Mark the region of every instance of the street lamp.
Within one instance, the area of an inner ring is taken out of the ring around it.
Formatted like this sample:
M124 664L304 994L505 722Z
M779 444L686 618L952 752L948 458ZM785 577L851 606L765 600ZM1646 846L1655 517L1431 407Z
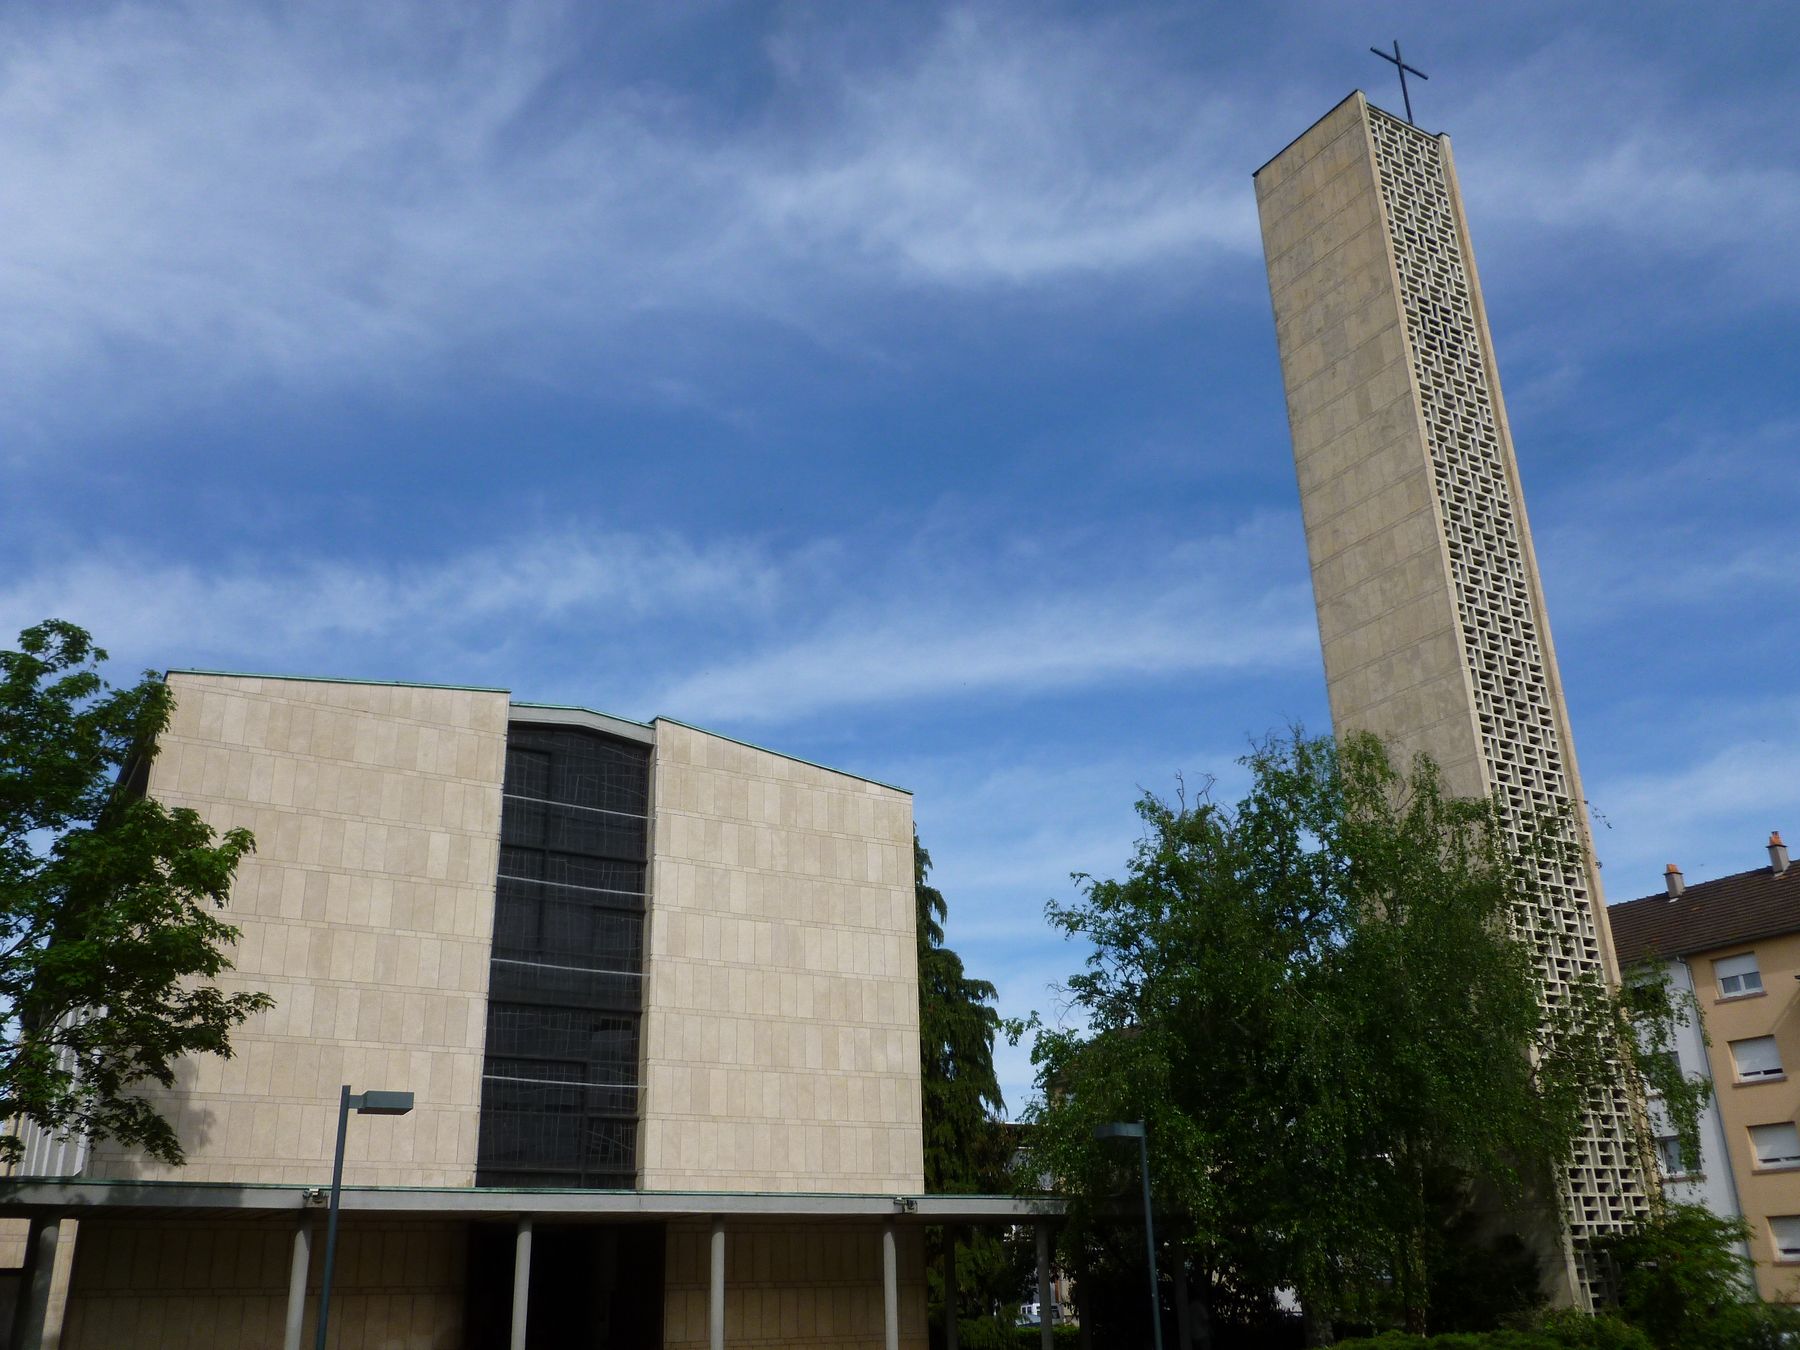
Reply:
M367 1090L356 1095L348 1084L342 1085L332 1183L330 1193L327 1235L315 1345L317 1350L325 1350L333 1275L340 1203L340 1196L349 1114L353 1109L359 1114L400 1116L410 1112L414 1105L414 1093L402 1091Z
M1137 1138L1140 1147L1141 1167L1148 1260L1151 1322L1155 1350L1163 1350L1159 1290L1152 1212L1150 1176L1146 1125L1142 1120L1135 1122L1114 1122L1095 1126L1092 1136L1097 1140Z

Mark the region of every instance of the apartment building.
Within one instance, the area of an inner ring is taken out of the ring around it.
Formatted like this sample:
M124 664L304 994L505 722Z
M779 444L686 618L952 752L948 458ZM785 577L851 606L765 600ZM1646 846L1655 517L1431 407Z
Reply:
M1701 1022L1678 1039L1677 1053L1685 1072L1711 1079L1714 1099L1703 1120L1700 1158L1682 1158L1664 1119L1657 1146L1669 1195L1747 1222L1759 1294L1771 1301L1800 1302L1800 925L1800 877L1778 832L1769 836L1767 866L1690 885L1675 864L1668 865L1663 892L1611 906L1609 918L1621 967L1648 962L1665 964L1675 987L1693 992Z

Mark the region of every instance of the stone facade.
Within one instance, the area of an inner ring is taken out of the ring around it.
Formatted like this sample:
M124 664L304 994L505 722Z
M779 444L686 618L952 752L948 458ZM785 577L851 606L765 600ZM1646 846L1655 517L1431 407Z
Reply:
M727 1239L725 1343L733 1347L829 1346L837 1350L881 1350L885 1343L880 1226L760 1223L733 1228ZM708 1224L671 1225L667 1239L664 1344L669 1350L704 1350L708 1343ZM911 1227L898 1233L901 1347L923 1350L927 1343L923 1231Z
M195 1220L89 1220L84 1223L60 1350L185 1350L202 1346L249 1350L281 1350L294 1234L293 1220L207 1222ZM340 1232L330 1328L333 1345L384 1350L452 1350L462 1344L465 1244L461 1225L407 1221L363 1221L345 1222ZM302 1343L312 1343L319 1275L316 1261Z
M1419 400L1415 391L1394 264L1376 181L1366 108L1359 96L1343 103L1258 174L1256 181L1326 671L1334 724L1380 730L1405 754L1424 749L1437 760L1454 792L1482 793L1479 747Z
M653 852L644 1044L642 1186L651 1190L916 1192L923 1184L910 796L902 792L663 720L655 723Z
M1524 831L1541 812L1565 812L1588 844L1584 803L1488 329L1448 143L1380 111L1357 92L1258 172L1256 183L1334 726L1381 733L1402 753L1429 752L1457 794L1497 797L1509 828ZM1598 1274L1579 1254L1585 1240L1618 1231L1647 1212L1650 1185L1635 1107L1622 1083L1594 1102L1562 1182L1557 1291L1567 1302L1590 1302ZM1617 978L1592 851L1579 866L1548 865L1515 911L1516 930L1537 955L1546 1005L1555 1006L1580 978Z
M154 1094L188 1150L187 1166L172 1169L108 1145L95 1147L85 1173L94 1178L162 1177L187 1181L316 1181L330 1173L340 1086L406 1086L417 1095L414 1113L373 1127L354 1121L345 1177L349 1184L468 1185L473 1183L507 701L505 692L174 673L175 712L150 771L149 793L169 806L193 808L218 830L246 826L256 835L256 852L241 864L226 917L243 931L221 988L265 990L276 1002L233 1034L234 1058L202 1057L186 1063L172 1092Z

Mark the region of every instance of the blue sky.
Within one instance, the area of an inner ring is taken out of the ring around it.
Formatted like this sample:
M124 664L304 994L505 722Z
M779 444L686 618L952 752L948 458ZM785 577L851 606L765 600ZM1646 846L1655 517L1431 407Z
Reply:
M1228 792L1250 737L1328 721L1250 173L1356 85L1396 107L1390 71L1366 51L1396 37L1431 80L1414 88L1420 124L1454 136L1610 898L1649 893L1672 858L1694 879L1760 865L1768 829L1800 830L1795 633L1800 221L1800 13L1785 5L1591 4L730 4L10 4L0 14L0 631L58 614L92 628L119 668L194 666L481 684L640 718L665 714L908 787L951 908L950 938L1013 1014L1058 1007L1053 985L1081 960L1040 918L1074 871L1116 874L1135 839L1134 796L1214 773ZM1022 1048L1003 1057L1014 1107L1030 1079Z

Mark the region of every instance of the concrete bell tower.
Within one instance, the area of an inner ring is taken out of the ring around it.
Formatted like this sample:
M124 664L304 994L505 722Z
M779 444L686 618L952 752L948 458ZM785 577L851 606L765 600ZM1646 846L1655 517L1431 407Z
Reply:
M1587 817L1491 341L1448 137L1429 135L1353 93L1254 175L1333 720L1337 731L1373 730L1405 754L1428 752L1458 795L1496 796L1509 823L1521 826L1544 810L1567 810L1588 846ZM1650 1201L1631 1099L1621 1084L1594 1100L1561 1181L1561 1205L1531 1232L1552 1268L1551 1286L1561 1302L1590 1307L1601 1277L1582 1256L1588 1241L1642 1218ZM1591 848L1584 862L1547 873L1537 896L1520 899L1513 921L1537 957L1545 1007L1557 1007L1580 976L1618 977Z

